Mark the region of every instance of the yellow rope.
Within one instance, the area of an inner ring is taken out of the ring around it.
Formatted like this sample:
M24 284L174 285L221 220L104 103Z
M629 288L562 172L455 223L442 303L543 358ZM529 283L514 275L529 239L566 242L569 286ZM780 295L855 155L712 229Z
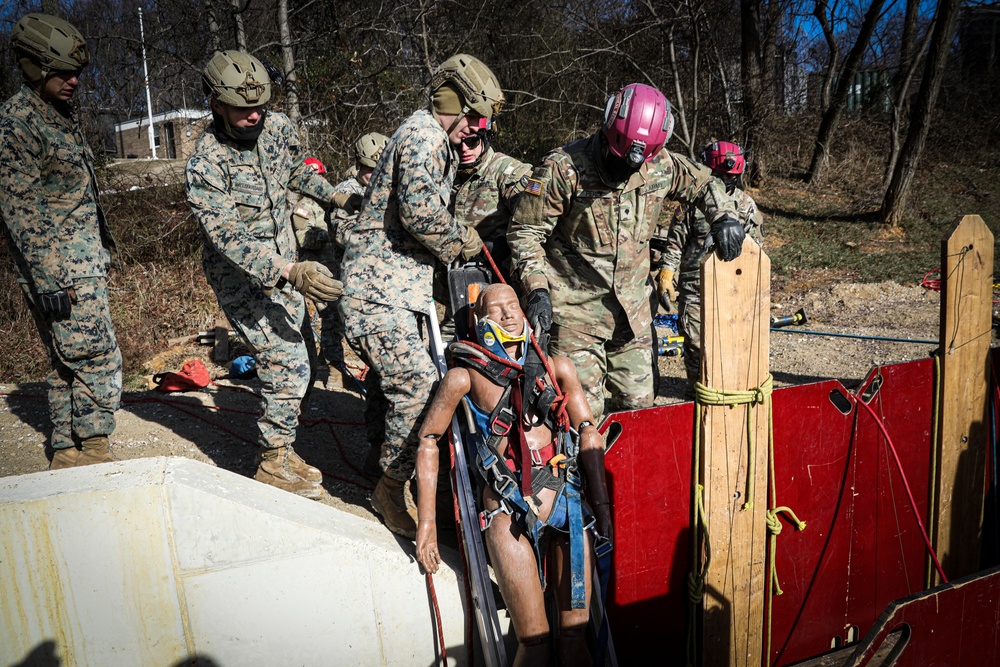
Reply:
M748 390L736 391L716 390L699 382L695 382L695 392L696 400L699 405L724 406L748 405L752 408L757 405L769 404L769 400L773 390L773 376L769 374L759 386ZM748 458L748 464L746 498L742 508L748 510L753 508L755 467L754 445L755 441L755 432L752 409L748 409L746 413Z

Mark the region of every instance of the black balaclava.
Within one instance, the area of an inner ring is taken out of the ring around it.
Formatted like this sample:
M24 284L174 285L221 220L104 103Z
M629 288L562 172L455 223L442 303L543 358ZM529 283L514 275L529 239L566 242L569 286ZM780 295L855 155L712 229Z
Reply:
M252 149L263 130L266 119L266 109L261 110L261 118L254 126L247 128L241 128L233 127L227 122L225 118L214 109L212 109L213 120L217 129L221 130L224 135L231 139L243 148Z

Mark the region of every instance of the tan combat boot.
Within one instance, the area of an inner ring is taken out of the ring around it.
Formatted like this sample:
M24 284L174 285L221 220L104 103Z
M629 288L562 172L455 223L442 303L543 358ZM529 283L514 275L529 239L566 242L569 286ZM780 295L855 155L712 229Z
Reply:
M81 452L74 446L66 448L55 449L48 470L55 470L73 467L76 465Z
M75 465L80 466L114 461L111 451L108 436L95 436L81 441L81 452L76 461Z
M295 452L291 446L287 446L288 456L288 468L295 474L306 481L319 485L322 481L322 474L320 470L308 464Z
M416 509L407 503L405 497L405 482L393 479L383 475L380 479L371 498L371 504L376 513L381 516L385 524L391 531L414 541L416 533Z
M259 457L259 465L254 478L258 481L306 498L315 499L320 497L322 490L319 485L305 480L290 470L289 462L289 448L285 447L262 448Z

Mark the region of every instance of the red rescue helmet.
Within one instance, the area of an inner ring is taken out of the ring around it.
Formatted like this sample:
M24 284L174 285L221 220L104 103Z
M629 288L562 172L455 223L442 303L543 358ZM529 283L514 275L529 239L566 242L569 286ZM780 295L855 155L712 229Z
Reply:
M312 168L316 173L321 175L326 173L326 169L324 164L318 159L313 157L309 157L304 159L304 164Z
M725 141L718 141L708 145L704 148L702 158L704 163L716 174L729 175L741 175L745 169L745 158L739 145Z
M663 94L654 87L643 84L630 84L608 98L605 110L603 132L613 153L624 160L634 169L638 169L644 161L648 161L661 150L671 136L674 122L669 103Z

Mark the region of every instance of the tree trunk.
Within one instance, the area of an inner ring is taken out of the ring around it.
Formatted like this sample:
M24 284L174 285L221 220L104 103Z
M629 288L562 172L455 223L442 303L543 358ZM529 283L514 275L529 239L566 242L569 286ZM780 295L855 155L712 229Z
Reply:
M759 0L741 0L741 35L742 39L741 60L741 72L743 95L744 125L744 153L750 156L744 177L748 186L759 187L765 176L765 167L761 152L764 118L763 89L761 71L760 32L760 13Z
M291 42L291 34L288 16L288 0L278 0L278 19L283 65L283 75L285 83L286 105L289 119L298 132L302 146L308 148L308 138L305 128L301 126L301 114L299 104L294 54Z
M917 50L914 45L919 9L919 0L907 0L900 46L899 66L892 82L892 113L890 121L890 148L883 177L882 191L884 195L888 188L902 146L903 119L909 110L909 90L920 60L920 56L925 52L933 30L933 19L924 39Z
M866 14L855 43L844 62L844 67L840 74L835 91L828 108L824 110L814 149L812 160L806 180L811 184L819 183L829 162L829 146L835 134L845 104L853 83L853 78L859 67L879 18L884 4L884 0L873 0Z
M823 75L820 96L820 107L824 112L829 108L831 92L840 54L839 46L827 13L828 7L828 0L817 0L813 13L819 22L829 49L829 56L827 60L827 69Z
M41 11L46 14L57 16L61 15L59 3L59 0L42 0L41 5Z
M931 116L935 106L955 30L957 15L962 0L939 0L933 32L925 64L923 80L911 113L907 136L884 198L880 215L884 222L894 227L900 225L914 175L921 156L929 129Z
M250 0L246 0L245 4L241 5L240 0L230 0L233 9L233 13L235 30L235 35L238 51L247 52L246 34L242 17L243 12L248 8Z
M213 52L222 50L221 40L219 32L219 26L216 14L214 0L205 0L204 4L206 21L208 25Z

